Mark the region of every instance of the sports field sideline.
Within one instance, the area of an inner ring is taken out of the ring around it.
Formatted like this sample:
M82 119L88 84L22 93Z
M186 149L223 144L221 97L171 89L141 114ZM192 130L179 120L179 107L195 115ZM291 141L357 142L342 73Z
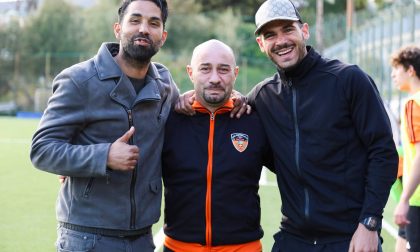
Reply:
M39 121L35 119L21 119L10 117L0 117L0 200L1 204L0 211L0 252L55 252L54 242L56 237L55 202L59 186L57 176L34 169L29 159L29 151L30 141ZM270 251L273 241L272 236L278 229L280 218L280 198L273 174L266 172L262 177L260 191L262 214L262 224L265 234L262 240L264 251ZM383 248L384 252L394 252L396 228L392 221L392 212L395 206L394 200L390 199L384 213L384 229L382 233L384 240ZM157 247L161 242L163 235L161 231L162 223L162 217L160 222L154 226L153 230ZM158 246L157 251L161 251Z

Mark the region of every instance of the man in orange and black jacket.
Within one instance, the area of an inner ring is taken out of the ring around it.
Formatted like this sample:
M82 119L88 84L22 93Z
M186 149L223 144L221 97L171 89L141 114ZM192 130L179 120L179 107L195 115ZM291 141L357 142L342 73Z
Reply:
M192 116L171 112L166 125L165 138L162 156L163 177L165 188L165 222L164 231L166 235L164 251L185 252L215 251L244 252L261 252L262 248L260 240L264 234L260 224L260 202L258 193L260 176L263 165L271 167L272 156L267 137L257 113L243 116L239 119L231 119L229 113L234 106L230 97L238 71L232 49L218 40L210 40L196 47L191 60L191 65L187 66L187 71L194 86L196 95L193 107L196 113Z

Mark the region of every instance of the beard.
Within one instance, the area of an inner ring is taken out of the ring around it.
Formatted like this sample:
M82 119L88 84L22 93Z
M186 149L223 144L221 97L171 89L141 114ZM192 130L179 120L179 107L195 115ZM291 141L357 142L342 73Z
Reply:
M135 35L129 40L124 43L122 42L123 57L131 64L136 66L140 66L149 64L153 56L158 52L160 48L161 40L153 42L148 36L142 35ZM135 40L139 38L148 40L150 44L147 46L141 46L135 45Z
M224 93L217 96L208 94L206 91L207 90L204 90L202 95L205 102L210 105L219 105L225 102L226 99L227 101L227 94L225 91Z
M203 99L209 104L217 105L222 103L225 99L225 96L222 96L216 97L204 94Z
M306 44L304 43L304 39L302 36L302 41L296 42L295 44L287 43L280 45L277 46L271 49L271 53L267 55L273 63L279 68L287 72L292 70L297 67L306 55L307 51L306 50ZM292 47L293 46L297 47L295 49L297 52L296 58L288 62L278 62L274 56L273 55L277 53L275 52L284 48Z

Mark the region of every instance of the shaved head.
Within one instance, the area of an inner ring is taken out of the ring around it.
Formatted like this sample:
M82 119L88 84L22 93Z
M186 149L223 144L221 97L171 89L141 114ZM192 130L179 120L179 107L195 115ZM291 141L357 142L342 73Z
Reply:
M224 43L220 41L215 39L212 39L207 41L200 44L194 48L191 59L191 66L192 66L196 65L199 58L202 57L202 54L208 54L217 53L224 54L228 57L225 58L230 58L230 62L225 62L231 64L236 67L236 62L235 57L233 51L229 46Z
M222 106L229 100L239 69L236 65L235 57L232 49L224 43L218 40L213 39L198 45L193 51L190 65L187 66L187 71L196 91L196 98L198 102L212 112L216 109Z

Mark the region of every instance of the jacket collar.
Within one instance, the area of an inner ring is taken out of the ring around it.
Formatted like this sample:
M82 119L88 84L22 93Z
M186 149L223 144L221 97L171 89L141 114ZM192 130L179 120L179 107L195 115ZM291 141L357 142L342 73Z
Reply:
M220 114L230 112L233 108L234 107L232 98L231 100L230 98L225 104L217 109L214 113L215 114ZM195 111L202 113L206 113L211 114L211 112L200 103L196 100L195 99L192 106Z
M297 66L290 70L286 71L282 70L284 69L277 68L279 75L282 80L286 80L292 78L301 78L307 74L314 66L318 61L321 56L318 52L310 46L306 46L307 52L307 54Z
M98 78L101 80L112 78L118 78L122 76L122 72L119 66L112 56L117 54L119 49L119 44L115 43L102 43L102 44L93 60L94 60L95 67L98 73Z
M113 58L119 51L119 43L103 43L99 49L98 54L94 57L94 61L98 74L98 78L101 80L112 79L116 79L116 87L111 91L110 95L112 99L128 108L132 107L139 102L146 100L160 100L161 96L158 85L160 85L159 81L163 80L156 67L152 62L149 66L149 68L145 78L145 85L141 92L137 95L130 81Z

